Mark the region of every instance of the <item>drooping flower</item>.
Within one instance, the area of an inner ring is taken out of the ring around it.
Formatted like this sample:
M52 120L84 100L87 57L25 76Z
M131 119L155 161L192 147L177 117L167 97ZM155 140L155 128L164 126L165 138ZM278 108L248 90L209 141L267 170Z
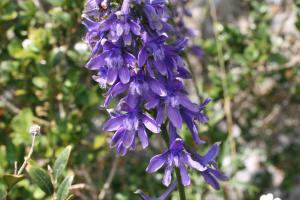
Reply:
M202 156L195 152L191 152L192 157L198 162L202 165L206 167L206 170L200 172L200 173L203 177L205 181L215 189L220 189L220 186L219 181L227 181L228 179L228 177L223 174L219 171L218 167L215 161L215 159L219 152L219 147L220 143L215 143L217 144L212 145L208 151L204 156Z
M146 171L149 173L153 173L157 171L162 167L165 166L165 172L164 177L162 182L165 186L169 186L172 178L171 176L172 170L176 167L179 169L182 182L184 186L190 185L190 178L187 171L186 167L188 166L197 170L201 172L206 170L206 167L201 165L201 164L192 159L191 154L186 151L184 147L184 142L181 138L176 138L171 144L168 150L164 152L161 154L154 156L150 161L148 166L147 167Z

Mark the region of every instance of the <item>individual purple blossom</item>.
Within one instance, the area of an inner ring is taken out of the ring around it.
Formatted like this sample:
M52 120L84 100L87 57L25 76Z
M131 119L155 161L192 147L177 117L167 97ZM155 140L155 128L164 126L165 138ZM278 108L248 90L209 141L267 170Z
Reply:
M165 186L169 186L171 182L172 177L171 176L172 171L175 167L179 168L181 179L184 186L190 185L190 178L187 171L186 167L188 166L197 170L201 172L206 170L206 167L201 165L201 164L192 159L191 154L186 151L184 147L184 141L180 138L176 138L171 144L168 150L162 153L151 158L146 170L149 173L153 173L157 171L162 167L165 166L165 170L164 177L162 182Z
M137 108L132 108L128 105L125 102L122 106L122 110L126 113L118 113L105 123L103 129L107 131L116 131L111 140L110 147L117 147L117 153L122 156L125 155L128 149L135 149L135 139L137 135L144 149L148 146L149 142L148 136L146 130L147 129L154 133L159 133L160 129L155 120L151 118L148 114L143 113Z
M202 48L196 45L194 45L189 49L191 49L191 53L193 53L198 59L202 59L204 55L204 52Z
M198 162L204 166L206 166L206 170L199 173L203 176L203 177L205 181L215 189L217 190L221 188L220 187L219 181L227 181L228 179L228 177L223 174L219 171L218 167L215 161L215 159L219 152L219 149L220 143L215 143L217 144L212 145L208 151L204 156L202 156L197 153L193 151L191 151L192 158L193 158Z
M151 29L157 31L168 30L172 29L170 25L167 22L169 17L167 13L167 10L165 4L166 4L166 0L145 0L144 8L144 12L147 18L148 22L149 25Z
M109 11L108 6L110 2L110 0L87 0L85 4L84 10L83 13L85 15L88 17L101 17L108 13Z
M186 39L182 39L171 45L164 44L168 36L163 34L155 38L151 37L147 34L143 34L143 38L144 44L139 52L138 57L138 64L140 68L146 64L147 71L151 77L155 78L155 73L154 68L161 76L167 76L170 78L178 77L185 78L190 78L190 74L184 67L184 63L182 59L179 55L181 51L185 48L187 41Z
M204 108L208 102L206 102L200 106L191 102L186 95L186 92L181 82L177 80L172 80L174 81L170 81L166 88L167 94L166 96L157 96L153 95L149 96L146 100L146 108L150 109L155 107L157 110L157 114L156 121L160 124L164 123L164 120L167 116L170 121L172 125L178 129L181 129L183 121L186 123L194 140L197 144L201 144L206 143L199 138L198 128L194 120L202 120L199 122L204 123L204 119L208 119L207 118L204 112Z
M118 12L110 16L104 21L99 25L99 27L102 32L106 32L106 38L113 42L117 42L120 39L122 39L125 45L130 45L133 39L134 39L133 36L137 36L140 35L141 28L138 21L131 18L128 14L129 13L124 13L121 11Z
M130 68L133 68L135 65L135 60L136 62L134 55L133 55L125 50L120 46L114 44L110 42L105 42L102 53L90 59L86 66L91 70L97 70L98 72L98 77L105 80L100 82L102 83L106 82L110 85L112 85L117 81L118 77L122 83L125 84L129 82L130 78Z
M175 180L167 189L161 196L156 198L154 197L150 197L143 192L144 191L139 190L135 192L135 193L139 195L142 200L167 200L171 193L176 189L177 185L177 181Z

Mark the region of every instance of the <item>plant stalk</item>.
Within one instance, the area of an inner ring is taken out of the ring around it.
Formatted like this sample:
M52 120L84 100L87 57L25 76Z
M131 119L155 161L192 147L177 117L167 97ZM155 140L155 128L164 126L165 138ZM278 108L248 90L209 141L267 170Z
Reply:
M178 185L177 183L177 185L180 198L180 200L186 200L185 190L183 184L182 186L182 182L179 169L177 168L175 168L175 171ZM170 141L169 142L169 138L166 125L164 125L166 124L162 125L161 130L162 128L162 134L161 134L167 146L168 146Z
M180 200L186 200L185 189L183 185L182 184L180 173L179 168L177 168L175 169L177 180L178 186L178 190L180 198Z

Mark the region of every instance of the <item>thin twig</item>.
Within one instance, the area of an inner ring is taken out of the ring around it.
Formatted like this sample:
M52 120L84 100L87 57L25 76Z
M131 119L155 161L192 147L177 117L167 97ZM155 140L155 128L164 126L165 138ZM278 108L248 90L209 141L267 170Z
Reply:
M86 171L85 167L81 166L80 171L78 171L78 174L81 174L85 180L88 185L87 189L89 189L91 197L93 197L90 199L97 200L97 191L96 187L95 187L92 179L88 172Z
M201 103L201 100L202 98L200 94L200 90L198 85L197 82L198 82L196 77L197 77L191 63L190 62L190 61L187 54L185 54L185 59L187 63L189 71L192 73L192 82L196 92L196 94L198 98L199 103Z
M233 122L231 108L231 100L230 96L228 92L227 73L226 72L225 63L223 54L221 41L219 41L219 33L217 29L217 26L218 22L216 8L213 0L209 0L211 15L213 23L213 28L218 54L218 60L220 67L221 76L223 92L224 100L224 110L226 117L227 126L229 137L229 141L231 149L231 153L234 160L236 157L236 145L233 136Z
M21 111L21 109L16 106L9 101L3 96L0 96L0 101L2 101L5 107L6 107L12 112L16 114L20 113ZM50 126L50 122L47 121L43 119L35 117L33 117L33 121L37 123L38 124L48 127Z
M73 193L74 192L80 190L89 189L90 188L87 184L83 183L79 183L79 184L72 185L69 190Z
M99 194L98 199L101 200L105 199L105 198L107 191L109 188L116 173L119 160L119 157L115 157L113 161L111 169L108 177L104 184L102 189L101 190Z
M14 163L14 175L17 175L18 167L18 162L16 160Z
M35 143L35 139L37 135L34 134L32 137L32 142L31 147L27 156L25 158L24 156L24 161L17 173L17 175L21 175L21 174L26 167L28 163L28 162L30 159L33 152L34 147Z

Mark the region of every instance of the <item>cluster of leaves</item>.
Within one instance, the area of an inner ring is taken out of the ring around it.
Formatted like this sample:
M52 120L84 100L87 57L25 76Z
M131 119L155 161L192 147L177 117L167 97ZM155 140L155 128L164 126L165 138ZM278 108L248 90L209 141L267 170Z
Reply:
M40 167L32 160L26 161L26 170L28 175L33 182L47 195L52 197L52 199L61 200L71 200L73 196L71 194L69 197L69 190L72 184L73 180L73 176L66 176L62 181L61 179L68 162L70 155L71 151L71 147L69 146L65 148L55 161L52 168L48 164L48 171L47 171ZM3 200L9 198L9 193L13 188L16 184L25 179L25 174L5 174L3 177L6 186L5 190L0 190L0 199Z

